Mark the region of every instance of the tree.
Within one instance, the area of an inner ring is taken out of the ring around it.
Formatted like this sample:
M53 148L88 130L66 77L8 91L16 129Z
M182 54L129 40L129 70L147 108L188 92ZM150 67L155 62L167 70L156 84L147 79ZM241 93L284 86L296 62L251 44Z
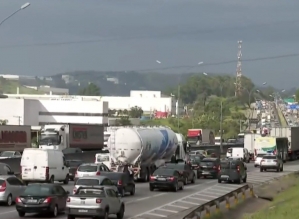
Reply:
M295 95L296 101L299 101L299 89L297 89Z
M143 111L142 108L138 107L139 106L134 106L133 108L132 106L129 112L129 116L132 118L139 118L143 115Z
M121 116L123 117L119 117L121 118L115 120L115 126L128 126L132 125L131 121L130 121L129 117Z
M8 120L0 120L0 125L7 125L8 124Z
M99 96L100 94L100 89L97 85L93 83L89 83L89 85L81 90L80 90L78 94L82 96Z

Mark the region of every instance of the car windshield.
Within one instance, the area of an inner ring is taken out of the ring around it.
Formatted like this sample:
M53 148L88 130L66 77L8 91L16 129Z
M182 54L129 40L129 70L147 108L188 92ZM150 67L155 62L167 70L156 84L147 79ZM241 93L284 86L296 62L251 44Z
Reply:
M76 181L75 185L99 185L99 180L97 179L88 179L80 178Z
M161 168L157 169L153 174L154 175L158 176L156 175L161 175L172 176L174 174L174 170L172 169L168 169Z
M104 197L105 197L105 193L103 189L89 188L79 188L76 193L78 195L89 196Z
M0 157L9 157L14 155L14 152L10 151L5 151L1 153Z
M263 156L263 159L276 159L276 156L271 156L267 155L269 156Z
M190 159L191 163L195 163L200 162L201 158L198 156L191 156Z
M227 153L232 153L232 149L230 147L227 151Z
M97 156L97 162L104 162L109 161L109 155L103 156L104 155L101 155Z
M81 172L97 172L97 166L91 165L81 165L80 167L79 165L78 171Z
M52 187L48 186L40 185L29 185L25 190L23 193L24 196L46 196L51 195L52 191Z
M184 165L176 164L166 164L165 167L167 169L173 169L180 170L184 170Z

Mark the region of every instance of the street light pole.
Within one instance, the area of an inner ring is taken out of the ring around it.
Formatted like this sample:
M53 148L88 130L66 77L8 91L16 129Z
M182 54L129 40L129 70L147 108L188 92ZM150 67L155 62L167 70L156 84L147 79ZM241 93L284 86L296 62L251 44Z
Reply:
M223 98L222 100L223 96L223 85L220 85L221 93L221 99L220 112L221 110L220 117L220 153L223 153Z
M13 16L20 11L30 6L30 3L25 3L25 4L21 6L18 10L15 11L5 18L0 22L0 26L7 20Z

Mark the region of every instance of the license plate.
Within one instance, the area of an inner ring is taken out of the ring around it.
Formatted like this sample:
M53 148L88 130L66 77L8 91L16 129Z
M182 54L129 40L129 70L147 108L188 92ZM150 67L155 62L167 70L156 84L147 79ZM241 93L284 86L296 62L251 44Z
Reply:
M84 212L85 213L89 211L87 210L79 210L77 211L83 213Z
M81 201L81 204L85 204L85 201Z
M88 174L83 174L83 177L88 176L90 175Z
M229 176L227 175L221 175L221 178L229 178Z
M28 203L37 203L38 200L27 200Z
M166 181L166 179L164 178L158 178L158 181Z
M272 161L269 160L266 162L270 163Z

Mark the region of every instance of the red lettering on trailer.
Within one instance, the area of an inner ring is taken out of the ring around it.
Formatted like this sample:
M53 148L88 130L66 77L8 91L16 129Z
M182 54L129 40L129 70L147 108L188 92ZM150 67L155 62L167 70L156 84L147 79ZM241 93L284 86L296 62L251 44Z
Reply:
M24 131L1 131L0 134L0 143L27 143L27 133Z

